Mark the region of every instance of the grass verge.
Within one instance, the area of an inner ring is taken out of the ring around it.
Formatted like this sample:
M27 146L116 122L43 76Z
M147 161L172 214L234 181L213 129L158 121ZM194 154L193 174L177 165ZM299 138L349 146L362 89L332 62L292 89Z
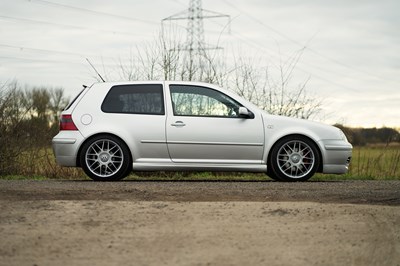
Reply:
M310 181L331 181L354 180L400 180L400 145L388 146L377 146L355 147L353 151L353 155L350 167L349 173L345 175L330 175L316 174ZM34 180L55 179L72 180L89 180L81 169L73 168L66 168L56 165L54 156L51 149L44 149L37 151L24 153L18 162L20 163L19 172L15 174L0 176L0 179L15 180L31 179ZM264 181L271 180L266 174L238 173L218 173L202 172L198 173L174 172L155 172L153 173L134 173L125 179L143 181L149 180L160 181Z

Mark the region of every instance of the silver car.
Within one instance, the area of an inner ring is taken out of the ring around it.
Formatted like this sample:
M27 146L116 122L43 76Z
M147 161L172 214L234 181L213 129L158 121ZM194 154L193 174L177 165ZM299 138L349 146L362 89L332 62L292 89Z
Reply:
M98 83L84 89L61 114L60 131L53 139L53 148L58 165L72 167L81 167L91 179L104 181L119 180L125 177L132 171L223 171L264 172L272 178L281 181L306 181L317 172L333 174L343 174L347 172L351 157L352 147L341 130L335 127L305 120L271 115L231 92L210 84L190 82L162 81L149 82L134 82Z

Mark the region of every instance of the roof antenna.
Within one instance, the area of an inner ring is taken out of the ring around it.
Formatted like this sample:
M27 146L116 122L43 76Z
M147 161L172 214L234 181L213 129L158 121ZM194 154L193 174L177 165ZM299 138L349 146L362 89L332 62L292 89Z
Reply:
M96 69L93 65L89 60L90 59L86 58L87 61L97 74L104 83L105 81L103 78Z

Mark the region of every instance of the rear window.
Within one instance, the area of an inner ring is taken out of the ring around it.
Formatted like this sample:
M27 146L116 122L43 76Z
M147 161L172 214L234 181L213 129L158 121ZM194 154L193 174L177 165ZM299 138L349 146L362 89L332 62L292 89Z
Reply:
M120 85L112 87L105 98L101 107L102 111L108 113L121 113L138 114L161 115L165 114L164 108L163 89L161 84L140 84L136 85Z
M82 90L74 97L74 99L65 107L64 111L68 110L74 103L76 101L86 88Z

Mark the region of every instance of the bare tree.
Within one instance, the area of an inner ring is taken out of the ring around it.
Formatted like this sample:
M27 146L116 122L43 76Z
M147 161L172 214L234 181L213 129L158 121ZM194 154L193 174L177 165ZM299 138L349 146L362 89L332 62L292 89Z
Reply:
M33 169L37 169L37 159L47 153L51 138L55 135L58 129L58 116L62 106L66 104L67 100L64 95L62 89L34 88L27 88L23 89L16 81L0 86L0 175L5 174L33 174Z
M49 107L50 115L49 121L51 125L57 125L58 127L59 118L62 111L67 105L69 101L69 98L65 96L63 88L54 88L49 91L50 95L49 94L50 98Z
M273 114L306 119L310 119L320 113L323 101L314 97L309 96L306 90L306 86L310 78L308 78L302 82L294 86L292 84L292 79L298 62L303 51L299 51L284 62L281 61L279 65L275 67L278 73L277 75L272 75L272 67L259 67L259 63L252 60L245 60L242 58L235 59L235 66L230 86L236 93L250 101L269 113Z
M215 54L211 55L206 49L197 54L189 56L190 52L179 45L181 43L175 38L168 38L161 34L154 42L146 44L143 48L136 47L131 53L128 60L118 60L119 78L126 80L182 80L189 81L193 80L202 81L213 83L222 84L222 79L225 75L222 60L217 60ZM109 70L108 74L113 71Z
M18 85L16 81L2 85L0 89L0 175L3 174L11 173L17 170L18 164L18 157L27 142L25 132L22 130L23 122L31 108L28 103L23 92L18 89Z
M293 79L296 67L302 55L303 50L298 51L284 61L281 60L277 66L260 67L262 62L241 57L234 58L233 68L226 65L227 60L223 53L218 51L203 50L194 55L188 53L193 52L182 48L177 38L169 38L161 34L157 40L142 49L136 46L135 55L131 54L127 63L119 62L120 67L119 78L127 80L170 80L201 81L215 84L229 88L269 113L307 119L313 118L321 112L322 100L310 96L307 92L306 87L310 78L303 81L293 86Z

